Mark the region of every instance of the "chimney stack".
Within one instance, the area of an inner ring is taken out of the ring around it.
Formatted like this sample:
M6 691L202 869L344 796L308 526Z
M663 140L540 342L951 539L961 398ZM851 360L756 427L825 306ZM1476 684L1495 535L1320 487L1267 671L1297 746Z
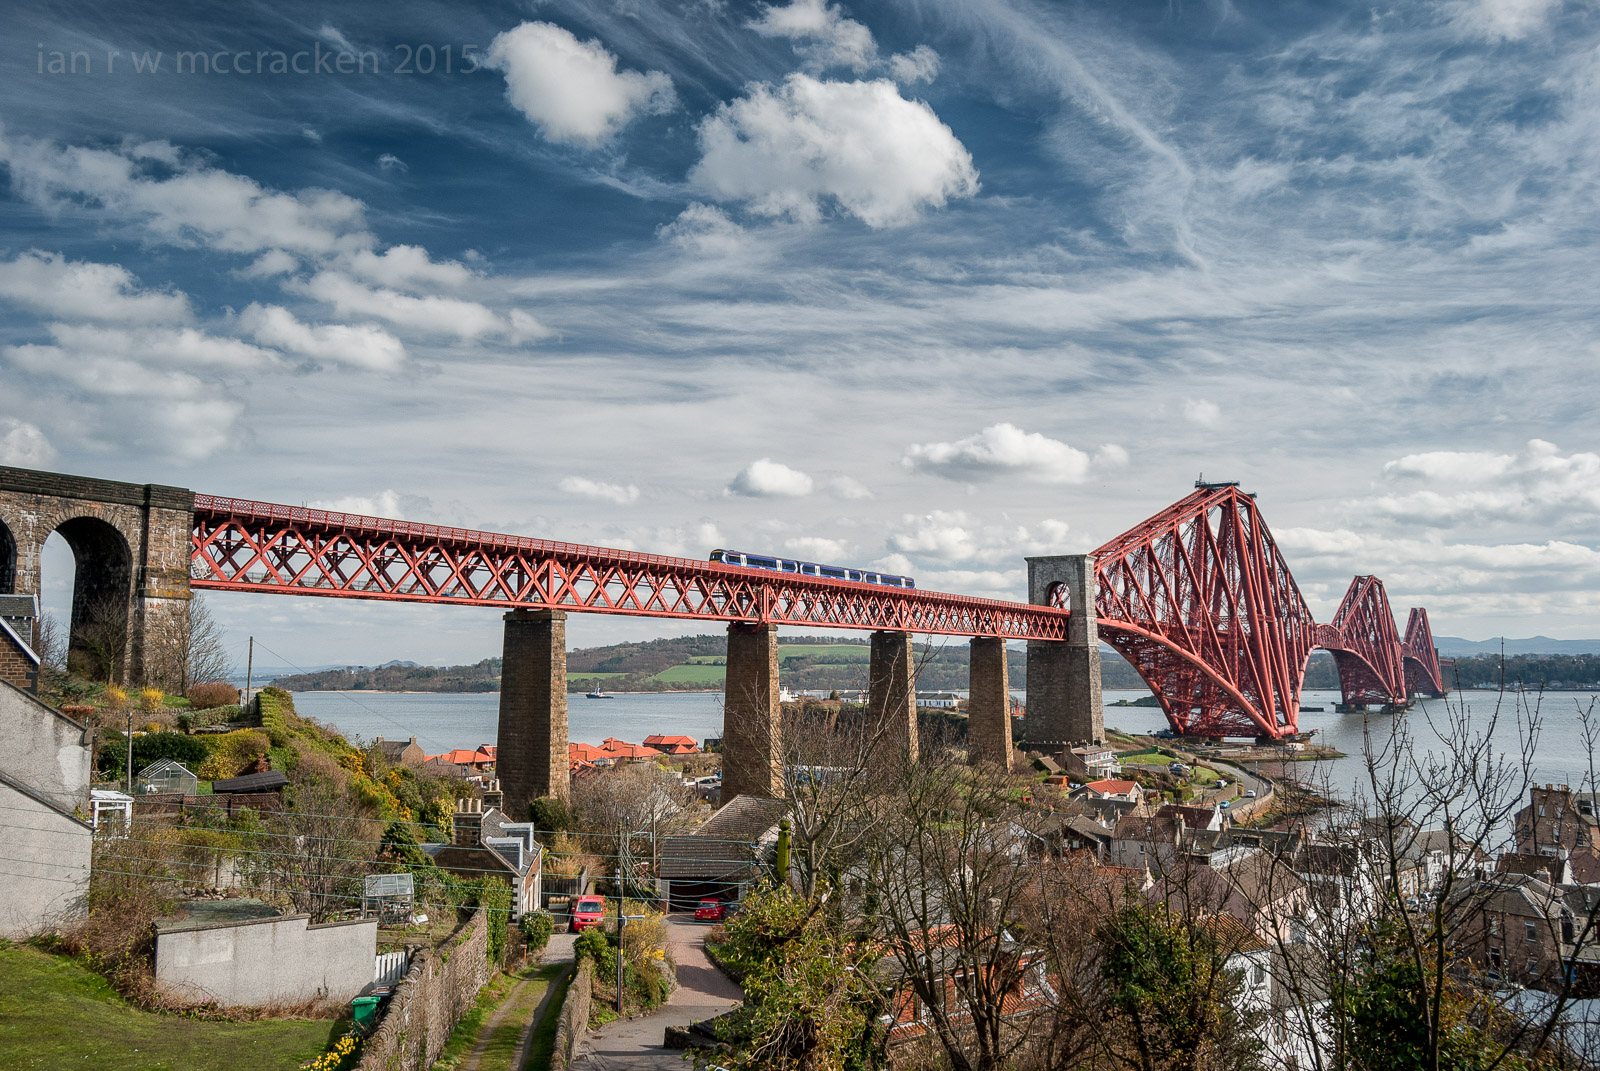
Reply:
M470 848L479 846L481 833L483 806L482 800L475 799L459 799L453 818L453 843L455 847Z
M483 806L485 810L492 808L503 810L504 799L500 781L496 778L486 781L482 794Z

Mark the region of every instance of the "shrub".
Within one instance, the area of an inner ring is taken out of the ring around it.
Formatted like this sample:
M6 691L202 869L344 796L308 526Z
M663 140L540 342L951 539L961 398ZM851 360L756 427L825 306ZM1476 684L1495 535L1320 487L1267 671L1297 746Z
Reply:
M203 746L207 748L209 754L197 772L202 779L216 780L235 776L258 757L267 753L270 745L267 737L258 730L240 730L214 736L205 739Z
M202 710L229 705L237 705L240 700L239 690L226 682L222 681L211 681L193 685L188 689L187 696L193 709Z
M128 703L128 695L125 689L115 685L108 685L102 693L106 708L114 710L122 710L126 708Z
M147 714L154 714L163 708L165 697L160 689L152 688L145 688L139 692L139 704L141 711Z
M586 930L578 936L574 944L574 954L575 962L580 962L586 958L590 959L602 973L614 972L615 962L615 953L605 935L599 928L595 927Z
M181 763L193 772L209 758L209 750L203 741L179 732L156 732L134 737L133 745L133 763L135 772L160 759L172 759ZM99 754L98 767L101 773L111 779L122 779L126 774L126 737L119 734L106 742Z
M546 947L554 929L554 917L549 913L542 910L524 914L520 923L523 938L526 948L531 952L541 951Z

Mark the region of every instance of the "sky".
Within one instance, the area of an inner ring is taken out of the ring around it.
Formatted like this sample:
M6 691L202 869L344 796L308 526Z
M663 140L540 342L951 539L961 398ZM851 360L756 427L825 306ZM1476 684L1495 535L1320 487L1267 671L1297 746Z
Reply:
M1600 160L1600 7L1574 0L1424 0L1394 4L978 0L882 3L553 1L528 3L73 3L13 4L0 60L0 463L693 557L727 546L908 573L924 588L1023 599L1026 554L1087 552L1188 492L1199 474L1253 491L1314 613L1328 620L1353 574L1382 576L1397 610L1426 605L1437 635L1600 636L1600 462L1595 421ZM290 663L456 662L498 653L495 611L212 594L234 647L251 633ZM584 616L568 624L574 646L685 631L669 622ZM72 556L57 544L46 560L49 597L64 604Z

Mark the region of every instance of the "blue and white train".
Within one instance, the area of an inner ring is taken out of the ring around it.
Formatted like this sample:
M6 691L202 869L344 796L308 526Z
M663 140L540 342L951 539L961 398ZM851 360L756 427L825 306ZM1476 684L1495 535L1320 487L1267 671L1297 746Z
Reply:
M711 551L710 560L719 563L765 569L800 575L832 578L902 588L915 588L914 580L910 577L788 559L721 549Z

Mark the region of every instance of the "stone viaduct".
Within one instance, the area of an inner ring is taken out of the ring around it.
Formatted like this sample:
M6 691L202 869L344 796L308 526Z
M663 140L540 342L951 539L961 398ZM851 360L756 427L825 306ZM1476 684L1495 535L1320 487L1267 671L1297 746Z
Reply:
M195 495L185 488L119 482L0 467L0 594L40 595L42 547L52 533L60 533L72 549L76 566L70 630L70 655L91 675L137 683L144 680L158 654L185 625L195 520ZM508 807L523 813L534 798L566 795L569 786L565 610L531 607L506 613L498 738L498 773ZM1067 641L1028 641L1028 745L1050 751L1070 743L1104 739L1091 555L1029 558L1029 602L1048 606L1063 588L1072 614ZM781 792L783 771L777 624L736 621L728 625L724 717L724 800L743 794L771 796ZM910 632L878 631L871 633L867 708L884 758L917 757L914 646ZM969 741L973 761L1008 762L1013 750L1005 640L982 635L971 639Z
M132 484L0 466L0 593L39 597L42 587L42 551L49 535L60 533L76 559L71 621L61 623L68 630L69 658L91 676L125 682L144 680L150 659L167 644L177 642L190 596L189 567L194 495L186 489L152 484ZM29 640L37 646L40 638L37 620Z

